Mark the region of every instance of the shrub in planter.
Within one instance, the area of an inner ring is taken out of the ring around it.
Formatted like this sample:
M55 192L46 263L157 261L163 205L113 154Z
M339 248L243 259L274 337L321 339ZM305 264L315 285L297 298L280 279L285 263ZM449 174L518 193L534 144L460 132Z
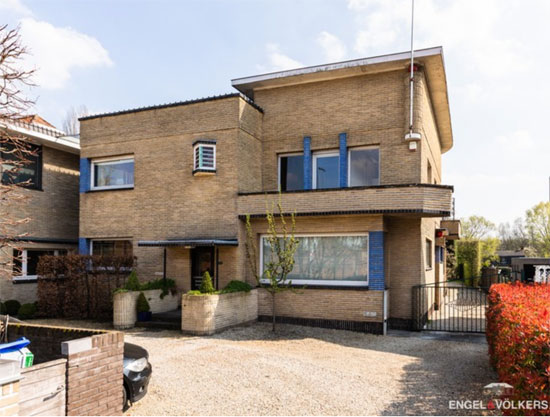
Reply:
M7 311L4 303L2 302L0 302L0 314L5 315Z
M227 285L221 292L222 293L243 292L248 292L252 290L253 288L251 285L245 282L236 280L231 280Z
M150 310L150 306L143 292L140 292L139 296L138 296L136 308L137 310L138 321L150 321L152 317L152 314Z
M204 294L211 294L215 292L215 290L213 286L211 277L208 271L205 271L203 275L201 284L200 288L200 292Z
M136 270L132 271L128 278L128 280L123 288L129 291L140 291L141 287L137 274Z
M487 312L487 328L486 333L488 342L491 361L497 372L500 380L513 386L514 390L511 400L542 400L550 401L549 381L550 365L550 333L548 325L550 321L550 285L500 284L496 284L491 287L488 298L489 304ZM532 410L536 413L550 414L549 410ZM506 415L514 410L504 410Z
M32 303L26 303L28 304L23 304L19 309L17 314L18 318L23 320L30 319L34 318L35 315L37 310L36 304Z
M6 314L13 316L17 315L18 311L21 306L20 302L16 300L8 300L4 303L6 310Z

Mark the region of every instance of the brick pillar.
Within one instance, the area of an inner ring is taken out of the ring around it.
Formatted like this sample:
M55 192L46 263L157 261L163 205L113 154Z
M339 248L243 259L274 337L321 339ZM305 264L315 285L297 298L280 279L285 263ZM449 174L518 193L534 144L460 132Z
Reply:
M374 290L385 290L384 252L384 232L381 231L369 232L369 289Z
M19 416L19 390L20 370L17 362L13 361L5 360L0 359L0 416Z
M62 352L67 358L67 415L122 415L123 375L123 362L124 334L119 332L110 332L104 334L100 334L89 337L62 342Z

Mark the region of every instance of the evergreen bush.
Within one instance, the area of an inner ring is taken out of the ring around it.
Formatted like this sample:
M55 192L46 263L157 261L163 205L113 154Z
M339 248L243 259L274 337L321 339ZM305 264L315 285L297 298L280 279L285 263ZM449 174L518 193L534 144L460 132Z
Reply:
M205 271L203 275L201 284L200 288L200 292L204 294L211 294L215 292L215 290L213 286L211 277L208 271Z
M138 313L142 313L149 312L150 310L150 306L143 292L140 292L140 293L137 300L137 304L136 308Z

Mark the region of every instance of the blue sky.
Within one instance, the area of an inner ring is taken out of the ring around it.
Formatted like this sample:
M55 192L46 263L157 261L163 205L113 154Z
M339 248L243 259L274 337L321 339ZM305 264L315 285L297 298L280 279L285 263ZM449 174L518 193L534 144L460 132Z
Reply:
M150 105L231 92L230 79L265 72L407 50L409 46L410 0L277 0L196 1L94 0L0 0L0 20L13 26L20 24L23 41L32 52L27 64L37 68L37 87L31 93L37 100L36 111L59 127L70 106L84 105L93 113ZM443 182L455 185L457 216L481 214L497 222L511 221L536 203L549 198L550 136L546 121L550 118L548 69L550 60L546 52L550 39L547 23L550 19L550 2L545 0L416 0L415 47L444 46L455 146L443 159Z

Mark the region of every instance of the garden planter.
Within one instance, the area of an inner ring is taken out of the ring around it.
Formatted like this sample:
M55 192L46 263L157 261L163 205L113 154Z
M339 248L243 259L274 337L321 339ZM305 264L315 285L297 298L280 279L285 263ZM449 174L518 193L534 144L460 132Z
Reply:
M113 325L115 329L128 329L134 327L136 321L143 321L138 319L136 309L137 299L141 291L129 291L125 292L115 293L113 303ZM176 310L178 307L179 298L177 294L173 296L170 292L161 299L162 290L148 290L143 292L150 306L152 314Z
M153 320L152 319L152 312L150 311L148 312L138 312L137 315L137 320L140 322L144 322Z
M258 297L257 290L252 290L249 292L239 292L223 294L207 295L188 295L186 294L182 296L182 332L197 335L210 335L231 327L249 322L256 321L258 316Z

